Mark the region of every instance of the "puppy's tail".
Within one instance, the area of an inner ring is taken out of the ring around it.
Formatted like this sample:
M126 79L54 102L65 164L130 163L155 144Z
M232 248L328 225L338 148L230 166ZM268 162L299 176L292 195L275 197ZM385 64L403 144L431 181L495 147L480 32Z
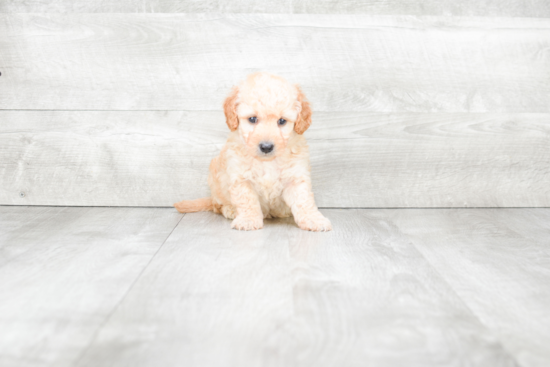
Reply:
M180 213L188 213L204 211L213 211L213 204L211 198L200 198L202 199L191 200L187 200L181 201L173 205Z

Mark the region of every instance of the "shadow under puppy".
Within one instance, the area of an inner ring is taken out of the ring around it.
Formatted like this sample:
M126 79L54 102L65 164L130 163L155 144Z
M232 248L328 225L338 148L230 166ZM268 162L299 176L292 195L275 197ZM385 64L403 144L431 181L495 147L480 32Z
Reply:
M201 211L213 211L233 220L231 227L240 230L253 230L262 228L264 218L293 216L297 224L301 229L313 231L328 231L332 229L330 221L319 212L314 200L311 184L308 146L303 134L311 124L311 112L310 105L297 85L292 85L280 77L265 73L250 74L238 87L234 87L224 103L224 111L227 125L231 131L227 141L219 156L211 161L208 181L211 191L211 198L206 198L179 202L174 205L179 212L185 213Z

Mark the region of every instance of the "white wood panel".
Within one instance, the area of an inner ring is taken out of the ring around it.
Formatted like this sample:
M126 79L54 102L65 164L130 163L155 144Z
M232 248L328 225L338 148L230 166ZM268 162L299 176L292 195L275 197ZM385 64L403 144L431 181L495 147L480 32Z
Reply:
M419 250L485 325L496 333L507 350L512 353L523 367L547 367L550 362L550 313L550 249L549 245L550 227L550 209L499 209L467 210L455 209L450 210L433 210L381 211L380 218L389 218L397 224L399 229L409 236Z
M463 0L459 1L451 0L360 0L251 0L228 1L218 0L144 0L140 1L124 0L103 0L97 1L75 0L3 0L0 4L0 12L14 13L23 12L39 13L50 12L73 13L71 12L84 13L132 12L141 13L200 13L204 12L227 13L295 13L332 14L345 13L358 14L362 13L375 14L445 15L472 16L504 16L527 17L550 17L550 3L545 0L510 0L497 2L489 0Z
M230 230L230 221L211 213L196 213L185 217L96 337L76 366L285 366L459 366L516 366L514 358L508 354L411 244L391 223L356 210L324 210L324 214L332 220L336 230L328 233L313 233L300 230L289 220L268 220L263 230L244 233Z
M428 112L550 112L550 19L521 18L427 17L349 15L205 14L0 14L0 109L169 110L217 110L231 87L251 71L264 70L279 74L301 85L317 111Z
M314 124L305 134L310 145L314 191L319 207L485 207L550 206L550 114L469 114L465 113L439 114L326 113L314 113ZM228 134L222 112L152 111L0 111L0 204L53 205L169 206L179 200L208 196L207 176L210 159L218 154Z
M174 228L182 216L171 209L147 208L62 208L0 207L0 254L9 251L9 261L0 264L0 365L8 367L39 366L71 367L94 335L126 293Z

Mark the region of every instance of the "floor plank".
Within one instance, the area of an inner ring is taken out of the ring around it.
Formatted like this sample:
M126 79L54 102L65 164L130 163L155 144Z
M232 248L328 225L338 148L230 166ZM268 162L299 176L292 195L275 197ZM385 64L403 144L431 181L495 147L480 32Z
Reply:
M2 260L0 267L0 365L13 367L32 366L71 366L95 333L125 294L182 217L172 209L106 208L53 208L31 207L0 207L0 232Z
M38 207L31 209L24 207L16 207L0 206L0 267L4 265L36 244L36 238L55 224L64 221L74 219L74 214L67 216L60 215L66 210L62 207Z
M76 366L249 366L260 366L262 359L263 343L292 313L292 298L288 257L288 227L284 221L272 221L262 231L242 232L231 230L229 220L212 213L197 213L185 217L106 325Z
M263 231L249 233L230 230L229 221L210 213L187 214L79 361L78 366L108 365L113 366L312 366L450 366L516 366L515 361L409 242L390 222L360 210L324 210L336 229L329 233L310 233L299 230L291 220L267 221Z
M182 216L171 209L135 208L0 207L0 295L0 365L13 366L260 366L465 366L503 366L544 367L550 363L548 322L550 315L550 252L547 245L550 234L550 209L415 209L323 210L336 229L328 234L299 231L291 219L266 221L264 230L252 232L230 231L230 221L211 213L188 214L165 240Z
M485 207L550 206L550 114L446 113L404 113L320 112L315 111L313 126L305 134L310 148L314 193L319 207ZM0 111L0 156L0 204L59 205L169 206L180 200L209 196L207 177L210 160L218 154L229 134L221 111Z
M433 211L429 210L383 211L381 217L388 217L398 225L399 229L408 235L419 250L487 327L494 331L508 351L512 352L522 366L544 367L550 364L550 266L550 209L484 209L472 210L451 209Z
M316 111L425 112L480 112L549 113L550 60L545 53L550 46L550 20L545 18L435 17L317 14L34 14L0 14L0 73L0 109L68 110L218 110L231 87L251 72L263 70L282 75L294 83L299 83Z
M377 210L324 210L336 229L328 235L308 233L296 229L292 231L290 250L293 275L294 314L292 319L271 338L271 345L282 350L275 365L326 366L495 366L516 365L514 359L507 354L464 304L410 243L389 220L371 214Z

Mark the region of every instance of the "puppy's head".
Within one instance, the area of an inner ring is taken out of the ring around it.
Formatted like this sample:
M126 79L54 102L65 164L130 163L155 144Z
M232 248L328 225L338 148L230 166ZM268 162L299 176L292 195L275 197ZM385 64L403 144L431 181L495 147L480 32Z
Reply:
M280 77L265 73L256 73L249 76L239 87L234 87L224 103L224 110L227 124L231 131L237 131L250 154L261 160L271 160L286 150L288 141L293 134L303 134L311 124L311 111L309 103L298 86L290 84Z

